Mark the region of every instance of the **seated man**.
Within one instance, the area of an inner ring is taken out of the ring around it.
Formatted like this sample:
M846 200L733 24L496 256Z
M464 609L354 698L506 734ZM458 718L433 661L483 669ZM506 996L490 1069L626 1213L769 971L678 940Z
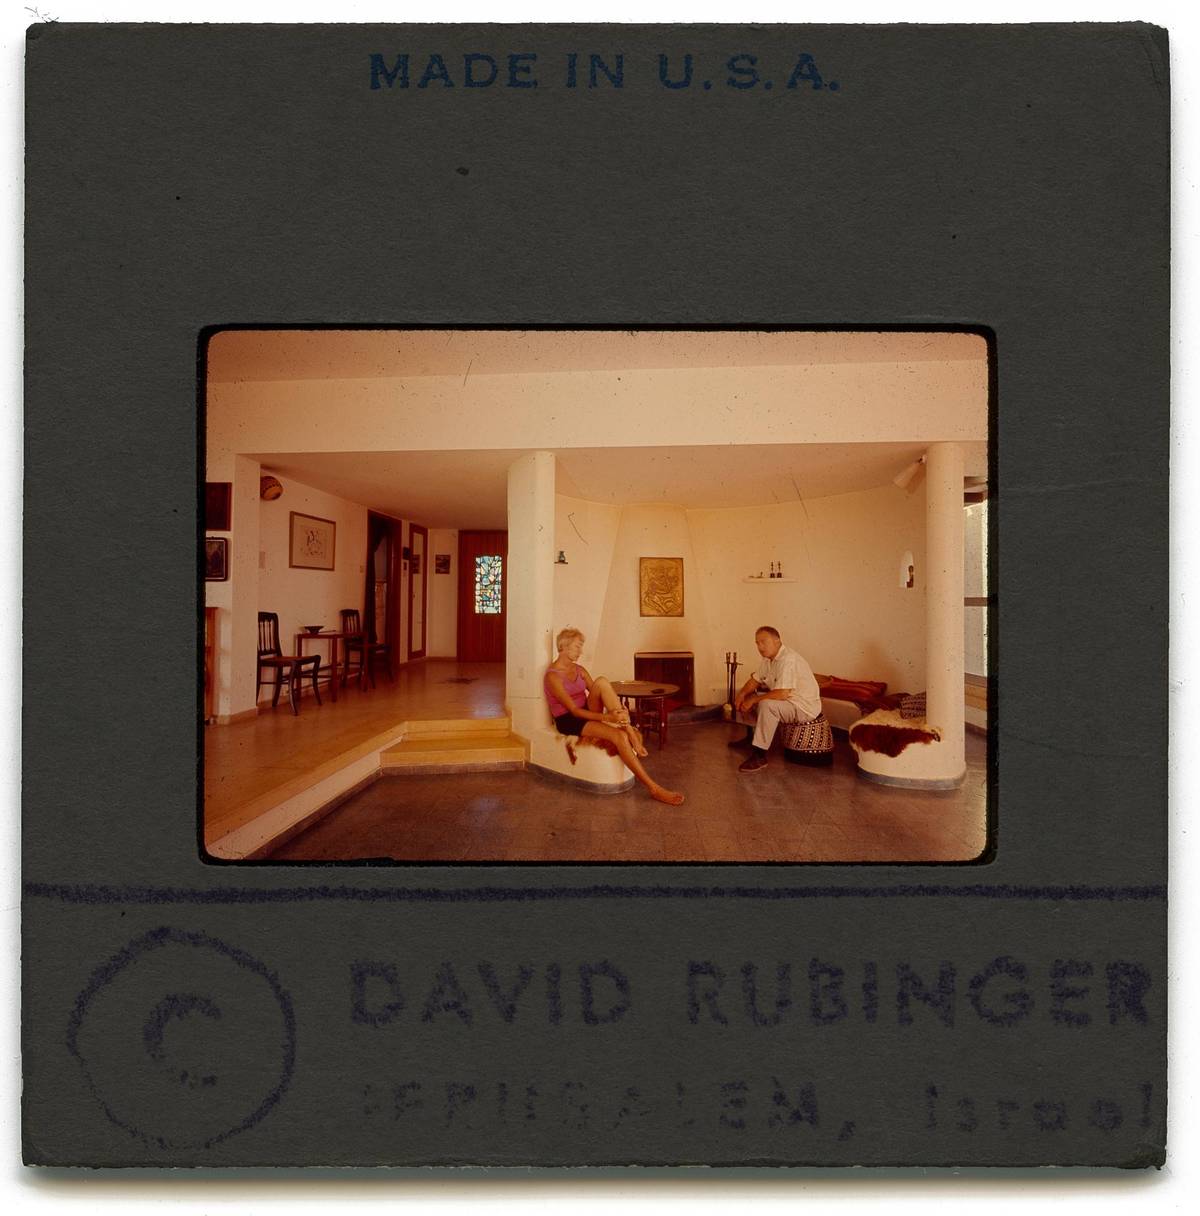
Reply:
M818 684L809 665L803 657L783 645L778 630L770 625L756 630L755 642L763 661L738 692L734 702L735 720L752 726L744 738L729 743L734 747L753 746L752 754L739 767L739 772L754 772L767 764L767 753L780 722L811 721L820 715L822 710Z

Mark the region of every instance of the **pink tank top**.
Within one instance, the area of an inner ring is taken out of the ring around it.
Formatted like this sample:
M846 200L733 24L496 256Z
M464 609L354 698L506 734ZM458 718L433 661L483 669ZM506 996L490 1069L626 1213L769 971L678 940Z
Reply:
M563 705L550 689L548 681L550 671L548 670L544 679L544 689L552 716L556 718L563 714L586 706L587 694L587 687L580 668L576 664L576 679L568 680L559 673L565 690L572 701L572 705Z

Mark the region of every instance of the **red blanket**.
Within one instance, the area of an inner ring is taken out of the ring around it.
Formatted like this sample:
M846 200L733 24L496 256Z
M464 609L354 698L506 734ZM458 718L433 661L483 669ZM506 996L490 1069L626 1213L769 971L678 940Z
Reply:
M905 694L887 694L887 682L846 680L835 676L818 674L816 677L821 695L834 699L855 702L864 714L883 708L892 709L897 707Z

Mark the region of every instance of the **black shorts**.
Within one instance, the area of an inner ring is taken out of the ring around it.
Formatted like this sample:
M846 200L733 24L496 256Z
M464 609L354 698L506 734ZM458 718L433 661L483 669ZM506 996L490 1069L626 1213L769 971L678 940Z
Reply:
M564 735L577 736L582 734L587 721L568 711L554 718L555 725L559 733Z

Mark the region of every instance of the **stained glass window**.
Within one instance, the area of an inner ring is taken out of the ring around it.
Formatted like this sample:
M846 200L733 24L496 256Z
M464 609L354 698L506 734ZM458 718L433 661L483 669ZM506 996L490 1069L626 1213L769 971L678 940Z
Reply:
M475 613L480 614L500 614L502 610L502 565L503 559L501 555L483 555L475 557Z

